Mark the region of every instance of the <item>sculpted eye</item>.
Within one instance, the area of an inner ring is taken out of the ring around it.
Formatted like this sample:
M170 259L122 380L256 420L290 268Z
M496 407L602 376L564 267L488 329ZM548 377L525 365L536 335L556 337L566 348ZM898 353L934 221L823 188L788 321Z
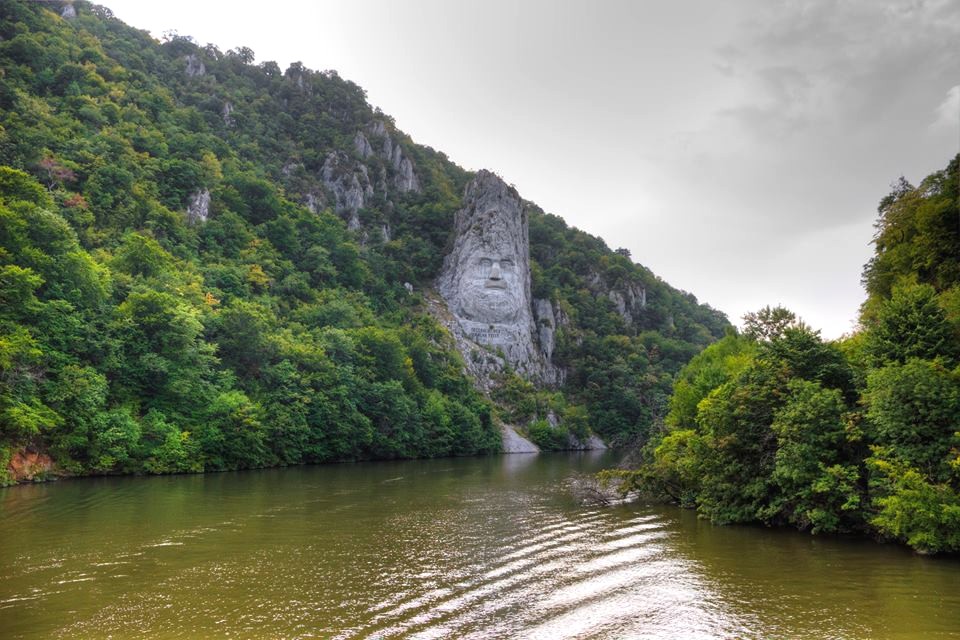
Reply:
M508 269L513 267L513 261L508 259L505 259L500 262L501 268Z
M489 268L492 264L491 260L485 258L480 261L481 266L486 267L484 268Z

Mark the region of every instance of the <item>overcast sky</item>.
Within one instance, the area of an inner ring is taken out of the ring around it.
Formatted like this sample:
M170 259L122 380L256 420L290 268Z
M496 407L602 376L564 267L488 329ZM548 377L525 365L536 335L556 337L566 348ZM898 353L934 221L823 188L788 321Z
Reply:
M398 127L469 169L491 168L519 189L521 195L616 247L628 247L634 258L673 285L726 312L735 323L744 313L772 303L788 306L830 339L852 330L863 292L858 278L869 255L877 203L900 174L915 182L945 165L960 147L960 0L632 1L485 0L481 2L376 0L236 2L102 0L121 20L159 36L171 29L222 49L250 46L259 61L300 62L313 69L333 69L366 89L370 102L395 118Z

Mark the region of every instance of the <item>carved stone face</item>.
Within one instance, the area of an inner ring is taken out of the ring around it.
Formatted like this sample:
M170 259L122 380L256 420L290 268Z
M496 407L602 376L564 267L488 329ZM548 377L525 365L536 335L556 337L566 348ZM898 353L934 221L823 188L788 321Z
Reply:
M516 321L523 303L522 286L517 266L518 261L516 256L509 252L495 252L478 246L466 260L459 282L457 296L462 317L476 322L497 323L510 323Z

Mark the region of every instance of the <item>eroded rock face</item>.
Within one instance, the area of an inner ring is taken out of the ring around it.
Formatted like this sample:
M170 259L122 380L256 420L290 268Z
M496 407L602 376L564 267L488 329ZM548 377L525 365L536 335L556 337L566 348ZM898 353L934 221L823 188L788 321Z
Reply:
M222 118L224 123L227 127L231 127L235 126L235 120L232 115L234 108L231 102L228 101L224 103L221 112Z
M321 170L321 177L325 186L333 192L335 210L337 214L347 216L348 229L355 230L361 227L358 212L375 193L369 177L368 170L365 165L353 162L343 152L335 152L328 155Z
M62 18L67 20L71 20L77 17L76 9L71 2L63 6L60 14Z
M205 66L200 58L194 54L188 54L185 59L186 61L185 72L188 77L197 77L205 75L206 71Z
M643 311L646 307L646 290L642 287L638 285L631 285L619 290L610 290L607 295L616 308L619 314L624 320L628 326L634 323L636 314Z
M21 482L45 479L55 472L55 466L49 455L37 451L29 447L17 451L12 455L7 467L7 474L16 482Z
M521 453L539 453L539 448L533 443L519 434L514 427L505 424L501 426L502 442L502 450L504 454Z
M481 170L465 189L463 208L456 215L454 248L446 258L437 286L456 324L454 332L460 350L468 364L477 358L477 345L488 347L526 378L545 384L559 383L559 374L543 350L535 321L530 290L529 247L527 217L518 193L494 174Z
M373 155L374 151L365 135L362 132L358 131L355 136L354 141L355 148L358 154L362 159L366 159Z
M394 186L401 192L421 192L421 187L418 179L414 171L412 162L407 158L403 156L399 146L397 146L394 156L394 166L397 172L394 181Z
M394 168L393 186L399 193L413 192L420 193L422 188L415 171L413 163L404 153L402 147L392 139L382 121L375 121L367 126L367 132L378 144L379 150L375 149L362 132L357 132L354 143L358 153L362 158L367 158L377 153Z
M211 195L208 189L203 189L196 192L192 195L188 204L186 215L188 224L192 225L205 223L208 220Z
M321 194L310 192L305 195L303 201L304 204L310 212L315 214L321 211L325 205L325 200Z
M557 316L554 312L552 303L549 300L537 299L534 302L534 315L536 322L540 347L546 359L551 360L555 344L555 335L558 325Z

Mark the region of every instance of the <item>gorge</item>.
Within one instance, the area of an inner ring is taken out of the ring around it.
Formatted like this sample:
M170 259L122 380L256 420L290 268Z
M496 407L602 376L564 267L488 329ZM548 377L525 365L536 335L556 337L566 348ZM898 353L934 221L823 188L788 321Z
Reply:
M541 209L493 169L467 170L436 149L416 143L355 84L334 72L259 60L247 46L226 50L172 32L157 40L89 1L0 1L0 591L0 637L566 638L647 637L955 637L960 626L957 562L960 539L960 155L915 186L902 177L879 203L873 256L862 272L867 295L855 333L830 341L782 306L749 313L739 331L718 311L666 283L631 255Z

